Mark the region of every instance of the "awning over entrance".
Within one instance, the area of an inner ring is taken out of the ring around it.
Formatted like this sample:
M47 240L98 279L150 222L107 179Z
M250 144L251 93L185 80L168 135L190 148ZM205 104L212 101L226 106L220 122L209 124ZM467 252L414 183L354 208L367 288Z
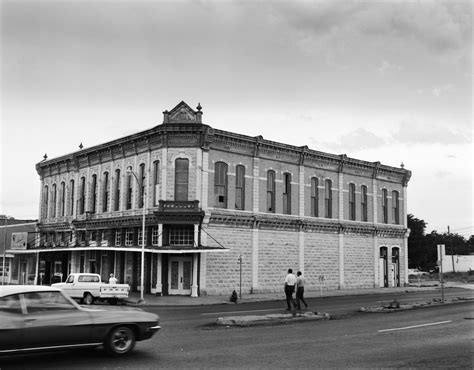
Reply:
M33 254L45 252L86 251L108 250L109 251L136 252L142 252L142 248L133 247L129 248L117 247L86 247L66 248L56 247L54 248L41 248L25 250L9 250L7 251L13 255L28 254ZM166 254L206 253L213 252L228 252L229 249L218 247L208 247L204 246L194 247L171 247L167 246L152 249L146 248L143 250L147 253Z

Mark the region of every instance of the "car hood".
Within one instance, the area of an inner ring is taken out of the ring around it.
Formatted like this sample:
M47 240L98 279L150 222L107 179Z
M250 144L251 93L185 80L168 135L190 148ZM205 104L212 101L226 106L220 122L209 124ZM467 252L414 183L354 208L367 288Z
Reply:
M66 283L55 283L50 285L53 287L60 288L62 288L66 286Z
M81 310L87 312L93 316L95 321L99 323L102 319L105 322L110 322L111 320L118 323L123 322L155 322L159 320L159 318L156 314L144 311L138 308L131 307L109 308L107 305L107 308L86 308L81 305Z

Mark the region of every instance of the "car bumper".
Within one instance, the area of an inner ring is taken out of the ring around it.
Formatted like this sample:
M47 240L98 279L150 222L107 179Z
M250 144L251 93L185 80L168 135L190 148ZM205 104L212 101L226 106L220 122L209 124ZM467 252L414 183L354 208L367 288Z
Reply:
M161 326L157 325L154 325L147 328L143 331L141 340L143 340L151 338L155 333L161 329Z

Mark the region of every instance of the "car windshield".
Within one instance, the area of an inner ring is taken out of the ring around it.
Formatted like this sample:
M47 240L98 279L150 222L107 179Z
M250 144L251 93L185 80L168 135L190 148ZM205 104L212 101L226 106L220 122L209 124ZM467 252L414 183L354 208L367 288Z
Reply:
M24 294L27 309L28 313L40 312L40 311L63 310L76 310L76 306L72 303L59 292L55 291L49 292L30 292Z

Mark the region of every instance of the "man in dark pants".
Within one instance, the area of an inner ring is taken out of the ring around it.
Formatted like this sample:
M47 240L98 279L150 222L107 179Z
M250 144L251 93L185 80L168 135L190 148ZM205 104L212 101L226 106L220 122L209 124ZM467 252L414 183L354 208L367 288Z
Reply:
M301 271L297 271L296 286L296 297L297 309L300 310L301 308L300 301L304 303L306 309L308 306L304 298L304 290L305 280L302 275Z
M294 274L292 273L292 269L288 269L288 274L285 279L284 284L285 296L286 294L287 310L291 312L291 305L292 303L295 308L297 307L296 303L293 298L293 293L295 290L296 278Z

